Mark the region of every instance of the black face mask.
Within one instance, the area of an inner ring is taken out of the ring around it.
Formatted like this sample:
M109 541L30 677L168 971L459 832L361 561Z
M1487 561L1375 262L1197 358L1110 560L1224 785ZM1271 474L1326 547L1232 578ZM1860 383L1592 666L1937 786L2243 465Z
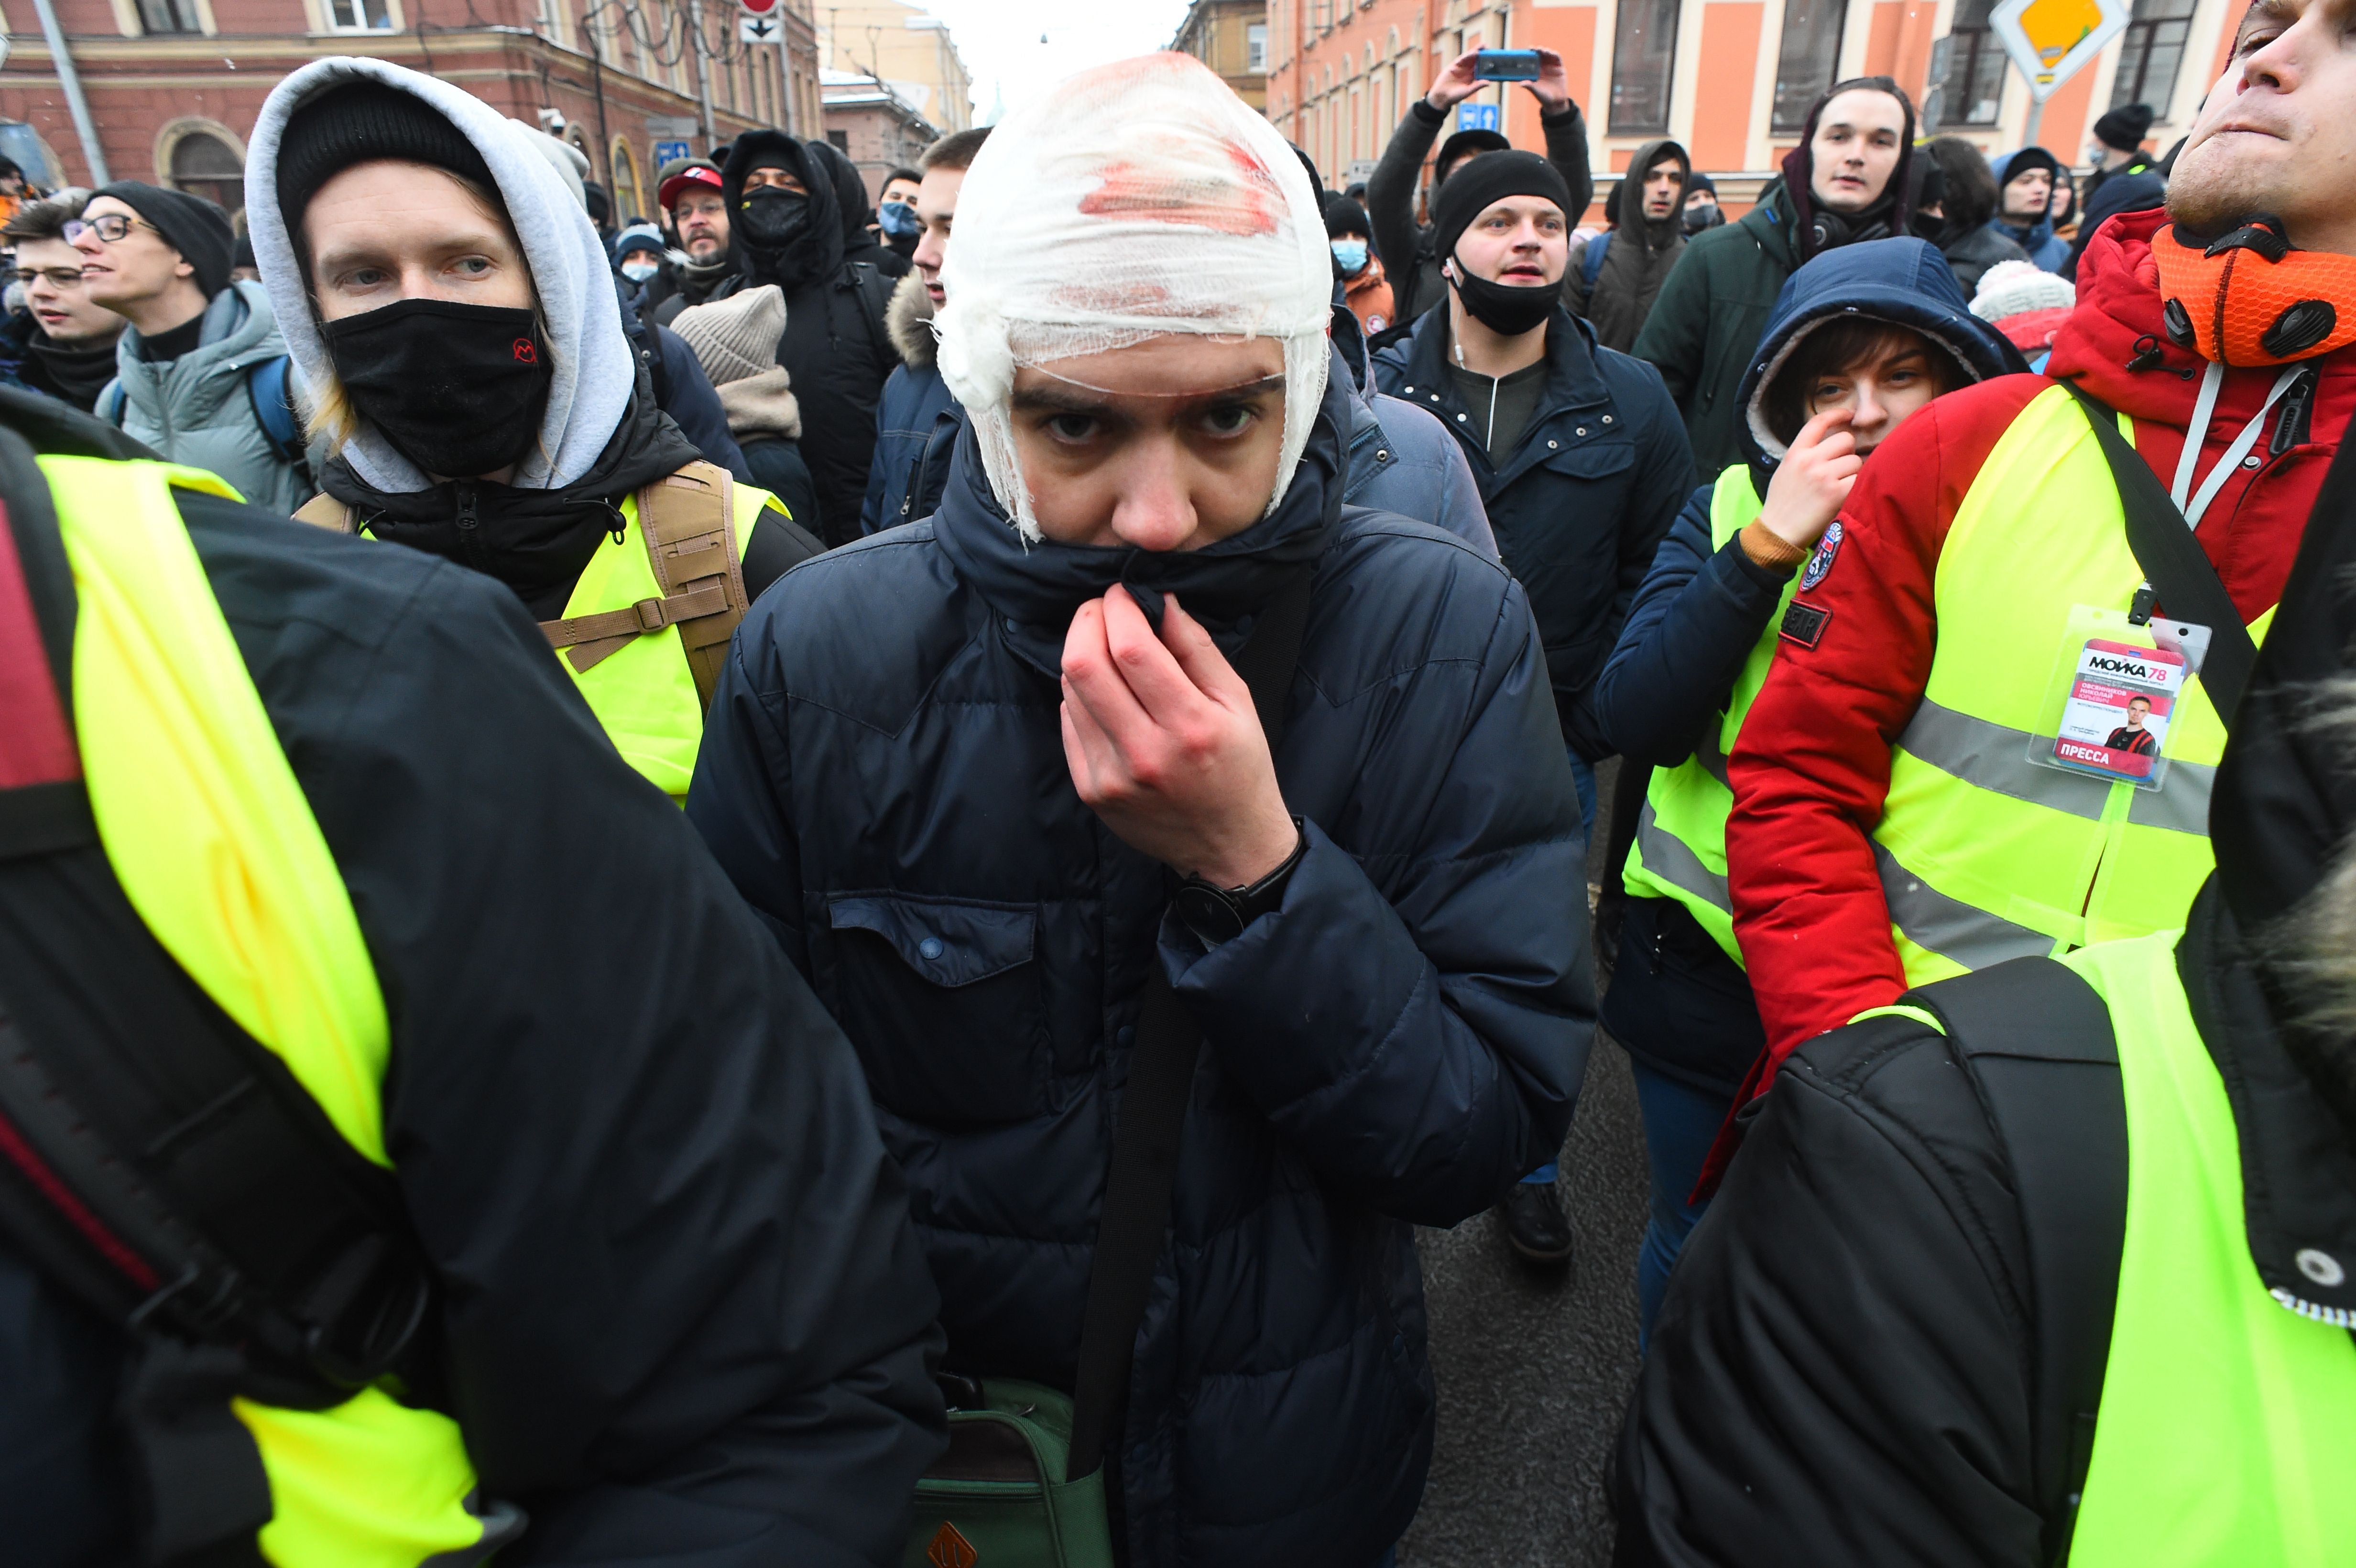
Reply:
M741 201L738 221L748 242L768 251L788 247L806 231L809 216L809 197L805 194L776 187L765 187L746 194Z
M324 325L321 330L337 378L358 411L421 470L448 477L476 477L520 460L538 435L550 389L551 366L531 310L413 298Z
M1465 274L1453 284L1469 315L1492 330L1506 336L1517 336L1541 325L1550 316L1561 295L1558 285L1506 285Z

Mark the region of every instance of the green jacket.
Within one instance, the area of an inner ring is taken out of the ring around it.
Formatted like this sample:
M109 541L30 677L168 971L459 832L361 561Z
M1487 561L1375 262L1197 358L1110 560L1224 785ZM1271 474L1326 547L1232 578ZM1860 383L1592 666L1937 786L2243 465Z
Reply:
M290 514L316 492L306 472L278 458L254 411L247 374L252 367L286 353L267 293L259 283L237 282L215 295L203 319L199 347L176 359L155 364L142 357L139 330L128 327L118 339L117 396L111 390L100 393L98 414L167 459L218 475L230 484L245 500L274 513Z
M1693 236L1662 285L1632 352L1656 367L1684 417L1698 472L1711 475L1747 459L1740 436L1742 411L1737 391L1785 281L1800 264L1780 176L1762 190L1758 206L1738 221Z

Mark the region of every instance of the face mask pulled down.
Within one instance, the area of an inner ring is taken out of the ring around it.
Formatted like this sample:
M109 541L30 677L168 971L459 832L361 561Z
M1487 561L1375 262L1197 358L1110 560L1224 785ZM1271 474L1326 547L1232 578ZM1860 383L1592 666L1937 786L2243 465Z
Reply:
M446 477L478 477L522 459L538 435L550 392L552 369L533 311L427 299L405 299L361 315L323 324L320 329L337 378L357 411L421 471Z
M1543 324L1551 315L1561 294L1558 287L1550 284L1512 285L1479 278L1465 271L1451 282L1468 314L1502 336L1517 336ZM1464 268L1460 259L1451 271Z

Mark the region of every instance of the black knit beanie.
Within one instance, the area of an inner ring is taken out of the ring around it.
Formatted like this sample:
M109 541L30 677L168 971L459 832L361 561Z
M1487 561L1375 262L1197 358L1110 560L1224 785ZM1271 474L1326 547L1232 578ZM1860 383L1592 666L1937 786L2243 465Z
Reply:
M280 138L276 176L279 206L289 229L299 233L308 202L327 180L353 165L380 159L408 161L442 168L476 183L498 204L498 187L480 153L456 125L413 94L375 80L353 79L310 97L293 112Z
M1552 202L1564 213L1566 223L1576 219L1566 182L1548 160L1528 151L1511 150L1483 154L1462 167L1440 188L1434 208L1436 255L1443 261L1452 256L1462 233L1483 210L1510 196L1535 196Z
M220 206L202 197L134 181L118 181L97 189L91 197L110 197L130 207L193 267L193 281L209 301L229 285L235 236L230 219Z
M1370 236L1371 229L1366 212L1361 204L1339 194L1329 194L1323 200L1323 219L1328 238L1338 238L1345 233Z
M2096 120L2094 128L2095 137L2106 146L2123 152L2132 153L2138 150L2156 117L2152 105L2135 103L2109 111Z

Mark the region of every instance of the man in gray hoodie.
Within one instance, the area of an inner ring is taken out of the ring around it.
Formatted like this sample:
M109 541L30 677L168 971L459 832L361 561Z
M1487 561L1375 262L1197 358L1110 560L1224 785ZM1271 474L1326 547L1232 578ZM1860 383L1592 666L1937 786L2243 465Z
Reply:
M118 341L116 381L99 395L95 412L169 459L219 475L251 503L289 514L315 494L287 397L285 350L267 293L258 283L230 280L235 238L223 209L199 196L123 180L98 189L66 237L81 254L88 298L131 321Z

